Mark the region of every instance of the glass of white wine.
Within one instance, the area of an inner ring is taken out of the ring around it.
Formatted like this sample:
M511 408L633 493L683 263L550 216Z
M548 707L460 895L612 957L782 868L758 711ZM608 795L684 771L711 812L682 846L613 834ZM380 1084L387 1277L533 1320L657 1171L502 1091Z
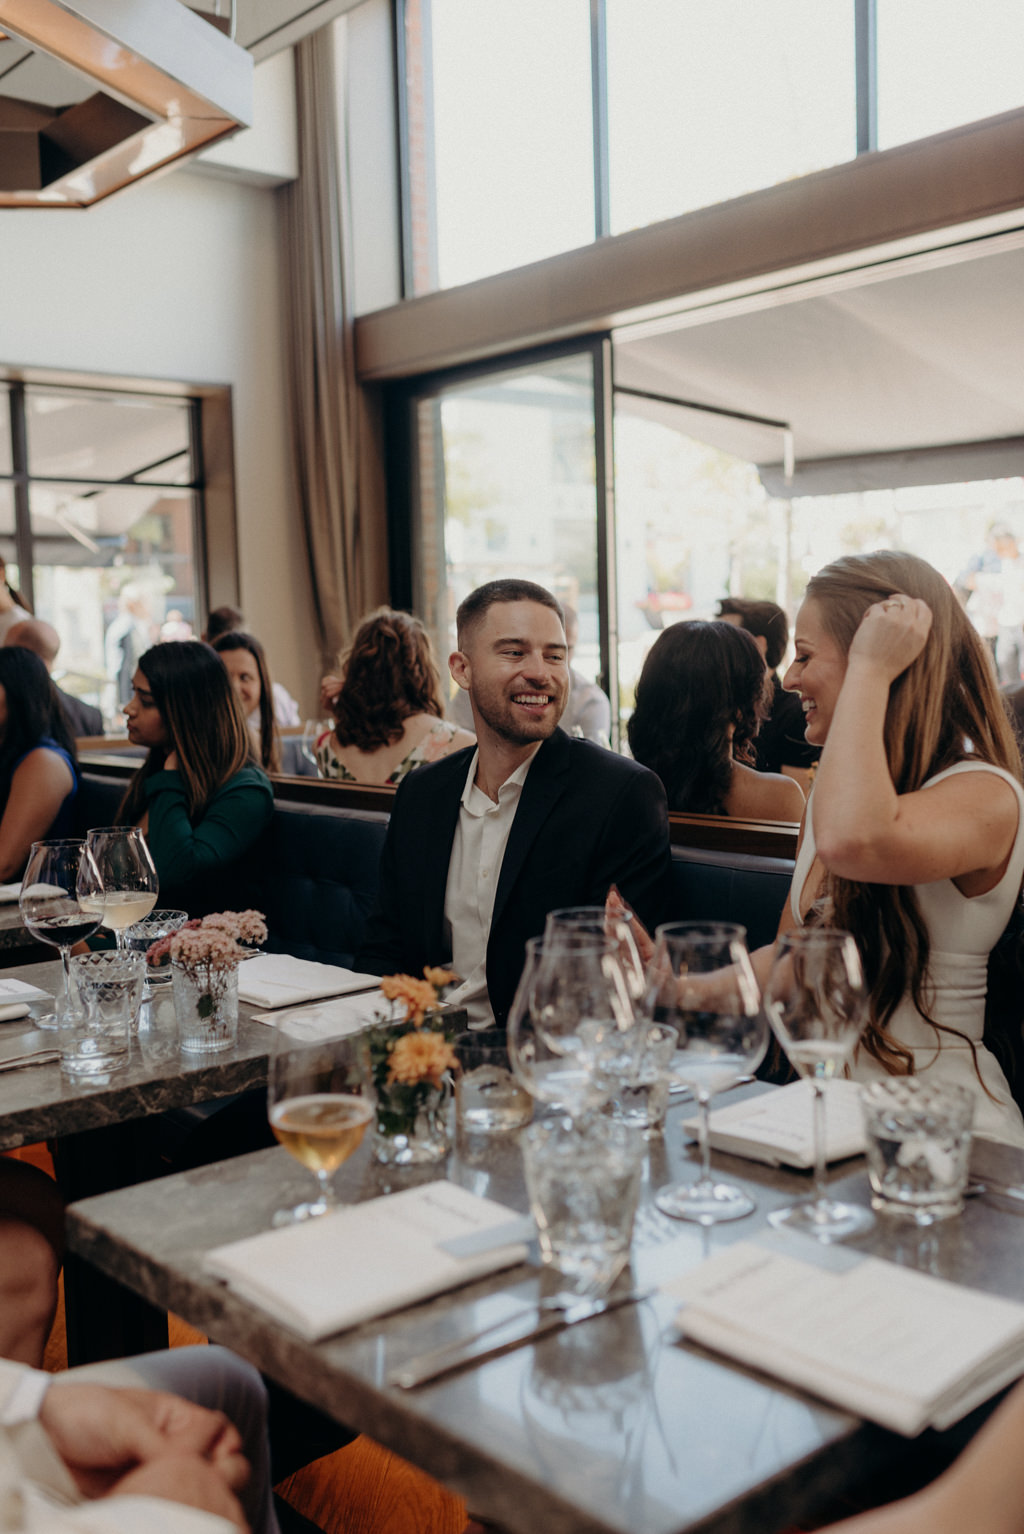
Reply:
M332 1180L337 1169L357 1150L376 1113L369 1091L369 1056L365 1034L325 1037L323 1024L314 1012L280 1019L273 1031L268 1090L268 1113L271 1129L281 1145L319 1180L317 1199L276 1213L272 1222L276 1227L320 1216L338 1206Z
M155 906L159 890L158 876L143 831L137 826L116 826L89 829L86 840L101 874L103 891L87 909L96 909L102 926L115 934L118 952L126 954L130 951L125 929L146 918Z

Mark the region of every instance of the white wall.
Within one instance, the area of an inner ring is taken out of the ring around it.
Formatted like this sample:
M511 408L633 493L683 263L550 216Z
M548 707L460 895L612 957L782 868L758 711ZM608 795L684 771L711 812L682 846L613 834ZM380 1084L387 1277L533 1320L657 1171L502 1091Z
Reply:
M233 386L242 606L251 625L265 642L275 675L299 698L306 713L315 711L317 668L301 533L292 510L280 314L279 249L275 192L179 170L121 193L89 210L0 210L0 361L5 363Z

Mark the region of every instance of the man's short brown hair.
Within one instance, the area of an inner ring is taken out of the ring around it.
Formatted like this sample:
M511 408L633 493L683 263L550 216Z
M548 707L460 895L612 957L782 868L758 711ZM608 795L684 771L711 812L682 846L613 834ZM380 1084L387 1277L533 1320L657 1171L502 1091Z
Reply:
M506 578L491 581L477 588L464 599L457 610L457 641L460 648L464 648L464 639L483 619L489 609L494 605L528 601L544 606L555 612L564 626L564 616L561 605L551 593L536 583L523 579Z

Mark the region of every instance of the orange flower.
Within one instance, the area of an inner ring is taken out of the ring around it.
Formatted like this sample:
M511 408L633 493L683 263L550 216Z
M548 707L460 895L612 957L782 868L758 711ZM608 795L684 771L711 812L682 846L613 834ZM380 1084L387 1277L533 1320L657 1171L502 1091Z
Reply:
M424 975L428 983L438 992L457 981L459 977L452 971L444 968L433 966L425 966Z
M437 1003L436 989L426 980L420 980L405 973L393 976L384 977L381 982L381 989L387 1000L401 1002L405 1005L406 1020L413 1023L418 1027L422 1022L425 1012L433 1009Z
M389 1052L389 1070L386 1084L414 1085L426 1080L435 1086L440 1086L442 1076L446 1070L459 1068L453 1047L439 1034L429 1031L417 1031L405 1034L396 1040Z

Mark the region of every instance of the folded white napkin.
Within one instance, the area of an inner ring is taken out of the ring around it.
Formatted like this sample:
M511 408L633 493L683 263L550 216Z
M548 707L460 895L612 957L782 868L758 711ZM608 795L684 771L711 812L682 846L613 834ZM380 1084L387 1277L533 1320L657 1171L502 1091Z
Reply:
M813 1115L813 1088L810 1081L803 1080L712 1111L709 1117L709 1140L714 1149L768 1164L807 1169L814 1166ZM826 1159L829 1163L864 1153L866 1146L859 1084L838 1078L825 1083L825 1133ZM688 1133L697 1134L696 1116L683 1121Z
M37 999L50 998L51 993L29 983L12 978L0 978L0 1004L28 1002Z
M309 1029L325 1038L337 1037L357 1032L390 1015L390 1004L378 988L355 996L337 997L298 1007L291 1007L268 1012L252 1014L252 1020L279 1027L293 1020L301 1020Z
M23 883L19 881L14 883L0 884L0 904L9 904L18 902Z
M208 1251L203 1264L236 1292L309 1340L318 1340L526 1260L528 1247L523 1240L509 1240L509 1222L519 1222L515 1211L442 1180L343 1208L331 1214ZM488 1230L499 1243L458 1257L441 1245L470 1235L476 1239L461 1245L477 1247Z
M861 1254L796 1237L766 1235L729 1247L664 1288L684 1302L675 1323L685 1337L909 1437L928 1425L945 1430L1024 1371L1024 1306Z
M259 954L241 964L239 975L239 997L248 1004L271 1008L294 1005L328 996L335 996L366 990L379 985L379 977L357 973L344 968L296 958L285 954Z

